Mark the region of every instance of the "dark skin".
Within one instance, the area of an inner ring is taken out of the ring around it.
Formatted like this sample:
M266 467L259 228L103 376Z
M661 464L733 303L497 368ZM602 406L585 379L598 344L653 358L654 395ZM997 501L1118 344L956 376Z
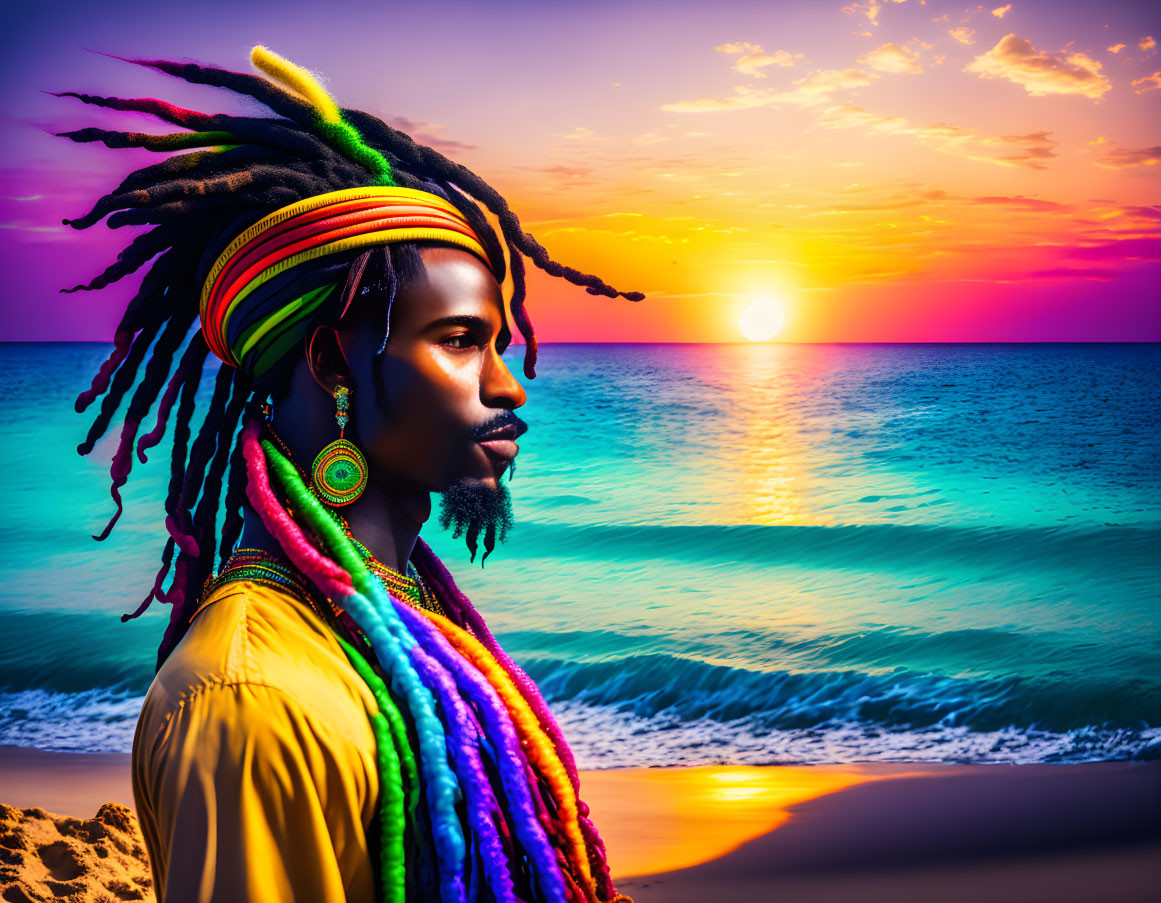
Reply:
M441 492L457 481L476 480L494 489L509 463L476 441L481 432L525 403L526 393L500 356L499 337L510 311L506 310L501 289L491 272L476 256L462 249L441 246L420 248L426 276L397 294L391 308L389 341L385 353L376 357L383 335L383 312L369 305L345 318L338 327L318 327L291 378L288 394L274 406L272 428L288 447L295 462L306 474L319 450L338 437L333 392L339 383L350 388L350 421L343 436L359 447L368 462L368 487L355 502L337 509L348 521L352 532L380 562L403 574L421 528L431 515L431 492ZM280 548L251 507L246 504L240 546L277 553ZM374 368L382 369L382 406L375 395Z

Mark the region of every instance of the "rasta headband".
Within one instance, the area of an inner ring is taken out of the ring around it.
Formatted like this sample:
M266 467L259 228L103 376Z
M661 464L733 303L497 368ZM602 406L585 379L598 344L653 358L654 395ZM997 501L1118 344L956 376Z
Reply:
M447 200L431 192L396 185L387 159L378 151L367 145L359 131L346 122L336 104L311 73L260 45L251 50L253 65L306 100L315 109L322 132L351 159L361 163L374 174L376 185L333 191L300 200L273 212L235 238L218 257L204 280L198 310L207 347L222 361L259 378L306 336L314 313L335 293L335 283L314 286L301 295L292 290L298 270L323 257L404 241L440 240L460 247L478 256L494 273L499 272L464 214Z
M303 200L273 212L237 237L219 256L204 281L199 308L202 326L209 349L226 363L260 376L282 356L288 346L304 338L309 316L334 292L335 284L321 286L289 301L280 292L265 298L259 289L279 275L325 256L394 242L439 239L470 251L492 269L493 265L474 230L459 210L440 196L419 189L374 186L335 191Z

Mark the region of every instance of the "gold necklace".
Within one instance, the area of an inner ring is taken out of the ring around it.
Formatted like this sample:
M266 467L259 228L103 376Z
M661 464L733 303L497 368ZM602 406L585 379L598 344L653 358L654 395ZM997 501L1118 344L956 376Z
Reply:
M342 515L334 513L348 539L359 552L370 572L377 577L391 595L415 607L436 613L446 617L446 613L436 596L427 585L411 562L407 563L408 574L404 575L381 562L371 553L369 549L353 536L348 523Z

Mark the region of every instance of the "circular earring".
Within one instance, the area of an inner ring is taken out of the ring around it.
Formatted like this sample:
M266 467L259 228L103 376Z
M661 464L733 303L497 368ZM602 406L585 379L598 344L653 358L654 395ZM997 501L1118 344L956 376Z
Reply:
M336 406L336 421L340 430L340 437L323 448L315 459L312 468L312 483L320 498L331 506L339 507L352 503L360 497L366 487L368 472L366 460L358 448L342 436L349 421L349 387L338 385L334 391Z

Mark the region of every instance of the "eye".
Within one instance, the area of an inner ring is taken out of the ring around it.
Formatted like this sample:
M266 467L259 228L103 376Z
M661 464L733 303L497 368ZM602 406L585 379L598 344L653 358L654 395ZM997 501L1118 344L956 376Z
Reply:
M440 344L450 347L462 350L474 347L478 344L473 335L469 332L461 332L449 336L442 340Z

